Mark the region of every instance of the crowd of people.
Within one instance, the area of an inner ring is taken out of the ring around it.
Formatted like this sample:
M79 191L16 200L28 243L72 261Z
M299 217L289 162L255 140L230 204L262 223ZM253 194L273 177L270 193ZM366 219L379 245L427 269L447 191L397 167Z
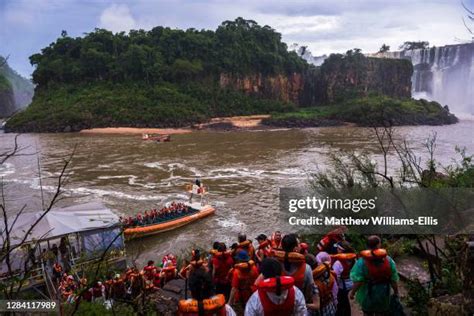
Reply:
M168 254L157 264L151 260L141 270L131 268L104 281L96 281L92 287L86 289L87 280L75 280L71 275L56 273L57 279L63 300L69 302L75 301L79 295L86 301L109 300L117 300L135 297L141 293L152 292L174 279L181 278L187 282L191 297L180 301L178 307L178 315L263 315L351 315L350 299L356 298L365 315L384 315L390 310L390 302L398 296L398 274L394 262L381 247L381 239L377 236L369 236L367 240L367 249L357 253L345 239L342 228L326 235L314 249L307 244L300 241L295 234L282 235L278 230L269 237L263 234L257 235L255 247L245 234L239 234L237 242L228 248L224 242L215 242L211 250L205 254L195 248L190 257L179 265L174 255Z
M152 210L147 210L142 214L141 212L134 216L124 217L120 216L120 221L125 228L131 227L142 226L163 222L183 216L188 215L197 211L183 203L172 202L170 205L166 206L159 210L154 209Z

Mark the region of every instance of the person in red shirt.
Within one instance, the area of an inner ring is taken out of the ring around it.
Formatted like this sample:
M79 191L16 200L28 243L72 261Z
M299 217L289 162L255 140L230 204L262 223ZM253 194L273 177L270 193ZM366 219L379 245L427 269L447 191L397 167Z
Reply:
M217 247L217 252L215 252L211 260L213 268L212 272L213 282L215 286L216 290L216 294L224 294L226 300L229 299L231 286L231 283L228 277L229 271L232 269L234 261L231 256L230 252L227 251L227 247L224 243L220 243Z

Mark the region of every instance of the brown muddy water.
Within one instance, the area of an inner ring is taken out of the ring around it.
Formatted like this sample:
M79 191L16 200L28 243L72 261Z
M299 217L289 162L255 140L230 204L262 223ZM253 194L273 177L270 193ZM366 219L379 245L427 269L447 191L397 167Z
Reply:
M29 211L39 210L41 203L40 179L38 175L38 156L40 161L44 193L47 197L54 189L54 177L62 167L62 160L77 144L77 150L73 160L71 179L65 189L65 199L59 203L66 205L94 200L100 200L119 214L134 214L139 211L162 206L166 201L186 199L184 186L199 176L210 189L210 202L218 209L215 215L179 229L127 244L127 251L141 263L150 258L156 259L169 251L178 253L193 244L209 247L214 240L234 241L238 232L244 231L253 239L260 233L269 233L278 227L275 214L278 210L278 195L280 187L306 185L312 171L327 169L328 153L335 150L366 151L372 154L375 160L380 160L375 139L370 129L354 127L335 127L304 129L224 132L199 132L172 136L172 142L166 143L143 142L138 135L31 134L24 134L19 137L20 146L27 147L22 153L39 153L16 157L0 168L0 174L7 186L7 205L10 212L14 213L25 204ZM408 139L419 154L426 157L423 143L431 133L437 133L437 144L436 155L441 163L446 164L459 157L455 151L455 146L466 147L468 153L474 153L474 119L468 118L455 125L434 127L425 126L397 128L397 135ZM14 134L0 134L0 152L12 145ZM396 159L391 157L391 167L396 168Z

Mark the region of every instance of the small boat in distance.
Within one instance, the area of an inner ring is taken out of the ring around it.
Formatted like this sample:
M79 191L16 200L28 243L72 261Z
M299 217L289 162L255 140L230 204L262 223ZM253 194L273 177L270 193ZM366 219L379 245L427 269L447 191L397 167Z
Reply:
M142 135L142 140L150 140L160 142L167 142L171 141L171 138L169 134L163 134L149 133L145 133L143 134Z
M167 220L142 226L128 227L124 229L124 235L126 240L136 239L172 230L183 226L191 223L215 213L215 208L210 205L205 205L203 206L199 203L192 203L190 204L186 203L191 210L191 212L184 214L184 215Z

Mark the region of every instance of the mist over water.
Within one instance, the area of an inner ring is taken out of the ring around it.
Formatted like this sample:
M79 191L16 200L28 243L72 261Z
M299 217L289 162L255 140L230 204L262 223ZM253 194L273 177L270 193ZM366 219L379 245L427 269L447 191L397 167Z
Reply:
M43 188L47 197L55 188L54 178L62 166L62 159L70 153L74 146L78 145L73 162L71 178L65 189L65 199L59 203L63 206L95 200L100 200L119 214L132 215L147 209L162 207L166 201L186 199L185 185L199 176L210 189L210 203L218 208L215 215L179 229L127 244L127 251L133 256L139 252L138 261L143 262L150 258L156 258L170 251L178 252L189 248L191 244L200 245L206 248L215 240L234 242L238 233L244 230L252 240L260 233L269 234L279 226L275 213L279 208L278 196L280 187L307 185L310 173L328 167L328 152L342 150L372 153L377 161L381 161L371 129L352 127L335 127L291 130L228 132L199 132L182 135L173 135L170 143L143 142L140 136L65 134L22 134L19 139L22 146L29 146L25 152L40 152ZM40 182L36 155L18 156L0 169L0 175L7 184L8 206L11 215L16 212L26 203L28 211L35 211L41 208ZM408 137L419 155L425 155L423 144L429 134L436 132L438 136L437 156L441 163L449 165L456 156L455 146L467 147L467 153L474 153L474 142L472 138L474 120L470 119L451 126L425 126L397 128L399 138ZM0 134L0 151L13 143L14 134ZM398 168L397 160L392 156L390 163L391 168Z
M412 92L414 98L422 98L436 101L443 105L448 105L451 111L457 114L462 113L474 114L474 43L467 44L451 45L440 47L436 47L425 49L419 49L397 52L390 52L382 54L383 57L410 59L414 67L414 73L412 79Z

